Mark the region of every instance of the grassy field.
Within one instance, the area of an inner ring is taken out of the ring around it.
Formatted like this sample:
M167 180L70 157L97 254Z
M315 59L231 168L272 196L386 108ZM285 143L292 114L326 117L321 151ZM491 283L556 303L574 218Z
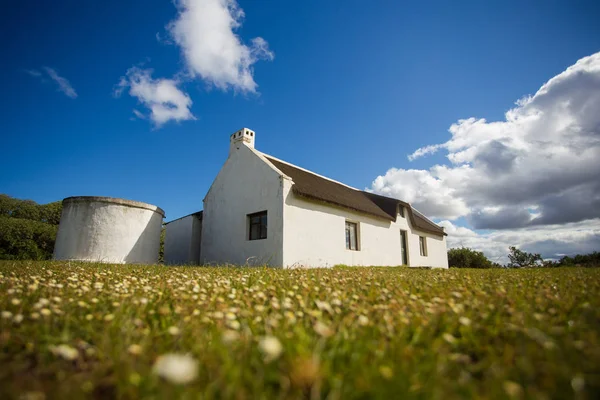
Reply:
M48 262L0 262L0 398L78 398L82 397L157 398L369 398L598 398L600 394L600 270L572 268L518 270L428 270L401 268L353 268L300 270L126 266Z

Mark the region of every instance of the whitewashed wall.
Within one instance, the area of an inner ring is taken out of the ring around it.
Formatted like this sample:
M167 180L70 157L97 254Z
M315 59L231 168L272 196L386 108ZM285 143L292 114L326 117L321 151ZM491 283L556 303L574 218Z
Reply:
M171 222L166 225L164 257L165 264L174 265L197 265L199 262L199 257L201 249L200 233L201 231L201 222L197 216L193 215L190 215Z
M164 213L160 208L144 203L120 199L92 197L65 198L54 251L54 259L61 260L71 260L94 261L113 263L144 263L151 264L157 262L160 243L160 235Z
M293 194L290 181L284 181L284 195L285 199L284 216L284 237L283 264L287 267L309 266L314 267L329 267L339 264L354 266L396 266L402 264L400 230L407 230L409 266L426 266L448 268L445 238L413 230L406 212L406 218L398 216L397 221L393 222L350 211L343 208L306 200ZM360 251L346 250L345 235L345 220L359 223ZM420 256L419 235L427 237L428 257Z
M204 209L202 231L201 260L206 264L221 264L225 263L281 266L283 262L282 250L283 206L282 179L279 174L268 165L259 153L243 144L239 143L233 146L229 157L217 176L204 200ZM247 215L266 210L268 220L267 239L248 241Z

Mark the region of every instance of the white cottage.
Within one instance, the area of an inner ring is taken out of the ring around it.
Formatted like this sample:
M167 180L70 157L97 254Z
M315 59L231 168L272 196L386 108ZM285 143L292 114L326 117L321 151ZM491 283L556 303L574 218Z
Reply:
M405 202L356 189L258 151L254 147L256 136L254 131L244 128L231 135L229 157L215 179L204 200L204 210L166 224L165 261L170 264L212 264L267 265L289 267L329 267L340 264L352 266L393 266L404 265L448 268L446 237L443 228L435 224Z

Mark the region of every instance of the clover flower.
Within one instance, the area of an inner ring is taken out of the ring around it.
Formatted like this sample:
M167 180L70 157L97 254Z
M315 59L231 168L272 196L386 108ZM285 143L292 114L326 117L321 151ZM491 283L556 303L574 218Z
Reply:
M196 380L198 373L198 363L191 355L187 354L184 355L180 354L170 353L158 357L153 367L153 373L170 382L176 384L186 384Z
M276 337L272 336L267 336L260 339L259 343L259 347L260 351L264 354L265 358L265 362L270 362L276 359L280 356L283 351L283 347L280 341Z

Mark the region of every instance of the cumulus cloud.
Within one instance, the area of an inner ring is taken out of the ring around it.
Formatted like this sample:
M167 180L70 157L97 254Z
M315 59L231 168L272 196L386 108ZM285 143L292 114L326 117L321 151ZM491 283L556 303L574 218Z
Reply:
M25 70L25 72L34 77L39 78L44 82L46 82L45 77L48 76L51 80L55 82L58 87L58 91L63 92L66 96L74 99L78 96L75 90L67 79L59 75L55 69L48 67L43 67L42 69L45 73L35 69Z
M223 90L231 89L239 91L252 93L256 92L257 85L254 79L252 66L260 59L272 60L274 55L269 49L268 44L264 39L259 37L252 39L249 45L244 44L240 38L234 31L242 26L244 13L235 0L177 0L178 15L167 27L172 39L180 48L190 76L199 77L209 84Z
M442 221L438 224L444 227L447 234L448 248L466 247L476 249L483 252L490 259L501 264L507 264L508 246L516 246L527 252L540 253L544 259L558 259L564 255L585 254L596 251L600 248L600 219L592 219L582 222L524 228L508 230L499 230L482 233L477 232L465 227L458 226L447 220Z
M255 93L258 86L254 79L253 65L261 59L272 60L274 56L267 43L261 36L251 39L249 44L244 44L241 39L235 32L242 24L244 13L235 0L173 0L178 10L177 17L166 26L167 36L156 33L156 40L164 44L174 44L179 46L186 67L171 79L160 78L155 80L151 78L152 70L143 70L137 67L131 68L118 84L114 94L119 96L126 87L130 87L129 94L151 110L149 118L158 126L170 120L178 121L196 119L189 109L192 103L189 95L178 88L182 80L189 81L197 78L212 86L225 91L229 89L244 93ZM148 117L138 110L133 110L135 117L141 119Z
M368 190L385 196L398 198L403 200L412 204L430 218L446 218L455 219L468 212L469 210L466 204L461 198L456 195L454 188L450 187L435 175L426 170L406 170L393 168L387 171L385 175L377 177Z
M411 170L393 168L374 180L370 189L375 192L409 201L429 216L453 220L463 216L477 229L508 229L580 222L600 217L600 103L600 52L581 59L561 73L544 83L534 95L524 97L516 102L515 107L506 112L504 120L490 122L481 118L460 119L449 128L450 140L418 149L409 156L410 161L444 149L449 161L446 165L436 165L427 170Z
M154 123L158 127L171 120L177 121L190 120L196 119L190 110L192 101L188 94L178 88L179 81L168 79L152 79L152 69L143 69L136 67L128 69L126 76L122 77L114 92L115 97L119 97L125 89L129 89L128 93L133 97L137 98L140 103L150 111L149 117ZM133 111L138 118L145 118L145 115L135 109Z

